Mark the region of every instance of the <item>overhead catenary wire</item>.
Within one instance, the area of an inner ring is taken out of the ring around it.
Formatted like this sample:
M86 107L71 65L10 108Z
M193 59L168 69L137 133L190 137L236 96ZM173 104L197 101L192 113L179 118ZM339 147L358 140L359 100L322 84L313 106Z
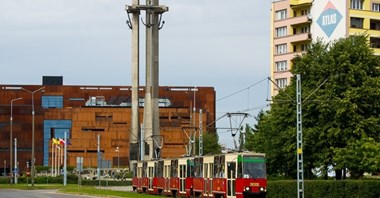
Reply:
M250 89L250 88L255 86L268 79L267 77L263 79L245 88L240 90L228 95L223 97L216 100L217 102L225 99L235 95L242 92Z

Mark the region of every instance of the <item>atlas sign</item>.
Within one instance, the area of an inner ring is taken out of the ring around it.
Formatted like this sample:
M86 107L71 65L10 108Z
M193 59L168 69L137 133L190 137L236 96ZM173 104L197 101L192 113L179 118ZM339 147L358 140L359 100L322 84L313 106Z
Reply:
M317 21L317 23L325 34L330 38L332 34L333 34L339 23L342 19L342 15L331 2L330 0L325 7L323 11L319 17Z
M311 31L312 35L312 39L315 40L321 39L325 42L329 42L348 36L347 22L347 18L348 0L317 0L313 2L311 10L310 17L308 17L312 20Z

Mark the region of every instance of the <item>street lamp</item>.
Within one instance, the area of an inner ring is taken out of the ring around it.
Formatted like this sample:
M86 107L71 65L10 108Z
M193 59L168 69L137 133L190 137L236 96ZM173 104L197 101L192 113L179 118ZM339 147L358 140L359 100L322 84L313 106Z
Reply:
M118 154L118 168L119 170L120 158L119 151L120 153L120 151L118 146L117 145L115 152L119 153Z
M30 91L24 88L21 89L31 94L32 96L32 151L31 168L31 185L34 186L35 168L35 151L34 146L35 148L34 133L35 128L34 117L35 113L34 108L34 93L35 93L44 89L46 88L44 87L42 87L38 89L33 91Z
M13 182L13 173L12 169L13 165L12 163L13 159L12 153L13 153L12 149L13 147L12 142L13 144L13 102L19 100L23 99L20 97L21 98L16 98L11 100L11 107L10 124L10 184L14 183ZM16 167L16 164L15 165Z

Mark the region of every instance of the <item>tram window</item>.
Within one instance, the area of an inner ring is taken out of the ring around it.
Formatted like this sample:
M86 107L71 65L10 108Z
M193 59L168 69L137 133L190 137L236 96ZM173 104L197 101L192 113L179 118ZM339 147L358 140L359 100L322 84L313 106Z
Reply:
M221 166L220 172L220 176L218 176L222 178L226 176L224 174L225 172L225 167L223 163Z
M147 177L147 164L145 161L143 164L142 175L142 177Z
M243 177L246 178L266 178L266 167L265 160L264 158L249 156L244 156L243 161Z
M186 170L186 166L184 165L180 165L180 178L183 178L187 176L185 176Z
M235 177L236 169L236 163L232 162L231 162L227 164L228 168L227 175L228 178L235 178L236 176Z
M133 163L133 166L132 171L133 177L137 177L137 163Z
M178 160L172 160L171 163L171 177L178 177Z
M203 158L195 158L194 161L194 177L202 177L203 175L202 176L203 170Z
M220 169L219 156L215 156L214 159L214 171L213 171L215 179L216 178L220 177L219 176L218 173L219 175Z
M193 159L189 159L191 160L187 160L187 168L188 166L187 173L187 177L193 177L194 175L194 163Z
M157 165L157 169L156 172L157 177L161 177L162 178L163 177L164 167L164 162L162 161L158 161Z
M209 178L213 178L214 169L214 165L215 164L211 163L209 165L210 170L209 171Z

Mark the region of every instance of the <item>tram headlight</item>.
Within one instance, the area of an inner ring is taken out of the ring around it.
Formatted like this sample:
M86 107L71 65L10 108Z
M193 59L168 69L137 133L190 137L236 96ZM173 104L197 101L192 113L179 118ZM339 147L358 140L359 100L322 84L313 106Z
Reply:
M266 192L266 188L262 187L261 187L258 189L262 192Z
M245 191L250 191L250 187L246 186L245 189Z

